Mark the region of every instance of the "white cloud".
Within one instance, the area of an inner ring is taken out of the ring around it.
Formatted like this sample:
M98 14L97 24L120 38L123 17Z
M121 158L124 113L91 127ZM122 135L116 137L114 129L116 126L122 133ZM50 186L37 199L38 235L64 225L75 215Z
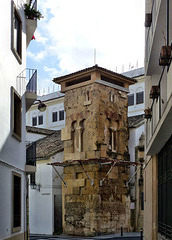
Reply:
M36 41L41 43L45 45L48 41L48 38L47 37L43 37L39 31L36 31L35 36L34 34L35 38Z
M57 71L57 74L75 71L87 67L94 65L94 48L96 48L97 55L96 56L96 63L101 66L115 71L117 65L119 72L124 63L126 71L130 63L136 65L137 59L142 67L144 60L144 0L119 0L64 0L39 0L39 9L44 16L38 24L38 30L35 35L38 36L38 41L44 45L44 51L42 51L33 58L38 61L47 58L47 62L49 56L56 56L59 61L58 69L60 68L61 72ZM45 72L51 69L55 74L56 70L57 69L44 67ZM33 53L29 53L29 57L33 57Z

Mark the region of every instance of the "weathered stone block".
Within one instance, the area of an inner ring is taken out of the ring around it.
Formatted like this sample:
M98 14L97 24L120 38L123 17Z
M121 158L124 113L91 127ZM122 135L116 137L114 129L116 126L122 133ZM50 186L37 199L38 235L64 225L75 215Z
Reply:
M67 185L74 187L84 187L85 185L85 179L71 179L73 180L68 179L67 181Z
M67 127L63 128L61 130L61 140L63 141L72 139L71 138L71 130Z

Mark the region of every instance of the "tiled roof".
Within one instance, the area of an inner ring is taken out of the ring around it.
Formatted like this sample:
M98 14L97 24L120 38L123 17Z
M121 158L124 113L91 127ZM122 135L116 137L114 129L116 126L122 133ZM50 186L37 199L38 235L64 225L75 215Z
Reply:
M61 140L61 131L59 130L57 131L56 131L52 134L48 136L37 141L36 142L36 156L37 160L45 158L48 158L59 152L63 151L64 150L63 143Z
M52 100L58 98L64 97L65 95L65 94L58 91L51 93L41 96L38 96L37 99L38 99L45 102L46 101ZM38 102L35 103L40 104Z
M41 134L46 135L50 135L54 133L55 131L56 130L52 130L41 128L30 126L26 126L26 131L32 133Z
M110 74L116 75L116 76L120 77L125 78L131 82L135 83L137 82L136 80L123 75L107 69L101 67L100 68L97 64L93 66L88 68L83 69L79 71L75 72L62 76L54 78L53 81L57 83L57 81L60 81L68 77L72 77L74 75L84 73L88 71L97 70L104 71Z
M121 74L127 77L134 78L141 76L142 76L146 73L145 72L144 68L139 68L137 69L131 70L123 73Z
M144 120L144 115L138 115L136 116L128 117L128 127L130 128L134 128L138 127L143 124L144 124L145 118Z

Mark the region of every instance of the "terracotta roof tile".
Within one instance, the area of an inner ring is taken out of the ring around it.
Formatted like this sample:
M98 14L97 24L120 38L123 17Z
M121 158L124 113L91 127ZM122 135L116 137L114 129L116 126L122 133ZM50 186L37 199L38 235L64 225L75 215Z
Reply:
M63 151L64 150L63 143L61 140L61 131L59 130L57 131L56 131L52 134L48 136L37 141L36 142L36 152L37 160L45 158L48 158L59 152Z

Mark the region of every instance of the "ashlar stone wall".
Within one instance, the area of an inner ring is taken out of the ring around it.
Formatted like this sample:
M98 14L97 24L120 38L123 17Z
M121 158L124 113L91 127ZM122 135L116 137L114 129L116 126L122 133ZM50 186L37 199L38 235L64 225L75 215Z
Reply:
M65 180L68 186L63 186L63 229L66 234L90 236L94 235L115 233L120 231L121 225L127 232L130 228L130 223L128 189L126 185L128 178L129 167L117 164L113 166L107 162L109 157L111 159L128 160L128 137L127 114L127 92L123 91L95 82L91 84L66 91L65 96L66 128L62 130L62 139L64 142L64 161L71 161L71 164L64 167ZM95 161L101 159L106 159L106 164ZM81 160L81 163L76 161ZM82 160L87 160L82 163Z

